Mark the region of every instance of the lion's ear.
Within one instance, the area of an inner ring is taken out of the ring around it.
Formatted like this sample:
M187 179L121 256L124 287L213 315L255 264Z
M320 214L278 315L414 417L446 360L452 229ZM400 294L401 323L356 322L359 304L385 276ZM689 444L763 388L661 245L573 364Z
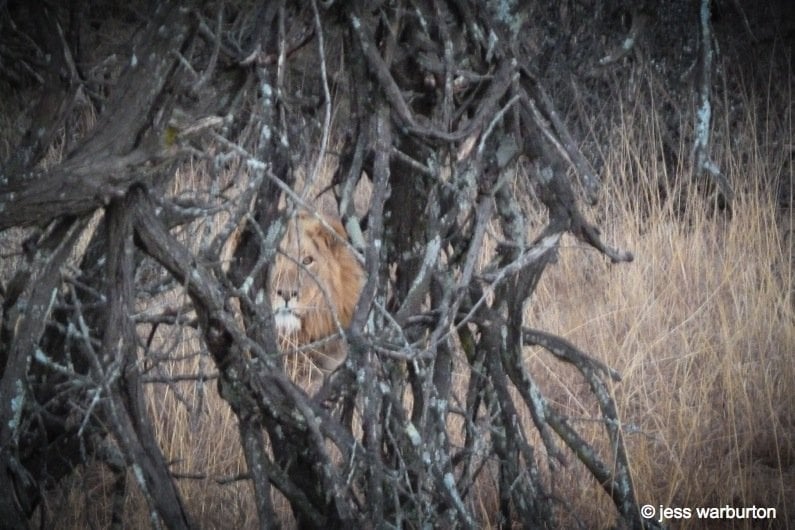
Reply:
M342 224L338 219L330 218L323 218L336 233L336 235L331 232L324 226L317 222L315 233L318 237L329 249L334 250L341 246L343 246L338 236L344 240L348 239L344 228Z
M327 219L328 223L343 240L348 240L347 234L343 225L339 219L333 218L335 219ZM337 238L332 238L335 239Z

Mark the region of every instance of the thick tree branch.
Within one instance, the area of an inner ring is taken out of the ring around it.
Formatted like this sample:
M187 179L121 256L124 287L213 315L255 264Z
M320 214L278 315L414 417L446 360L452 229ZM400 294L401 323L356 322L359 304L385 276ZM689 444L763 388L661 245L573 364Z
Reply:
M171 81L178 62L172 51L180 49L188 38L191 27L189 12L173 4L160 4L152 21L140 35L125 73L117 83L117 88L108 104L108 110L82 142L69 154L64 162L49 170L28 170L27 165L13 164L0 177L0 231L12 226L47 222L60 216L85 214L123 195L130 186L145 179L147 174L138 169L146 163L156 161L168 153L169 146L161 136L170 111L168 98L164 96L164 89Z

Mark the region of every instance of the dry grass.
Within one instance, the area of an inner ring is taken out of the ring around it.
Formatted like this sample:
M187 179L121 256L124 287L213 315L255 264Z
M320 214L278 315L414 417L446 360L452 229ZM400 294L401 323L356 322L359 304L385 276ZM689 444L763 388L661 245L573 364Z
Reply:
M611 237L637 252L633 264L612 267L599 263L583 268L588 250L575 246L562 250L560 263L551 269L541 287L529 320L537 328L557 330L621 372L624 380L614 388L625 425L639 501L659 506L770 506L778 508L780 520L795 518L795 393L795 374L791 263L776 226L774 206L758 196L741 197L732 223L703 219L686 228L662 220L649 222L650 229L642 234L618 224ZM582 393L564 393L560 400L574 417L588 416L589 407L581 403ZM557 365L550 365L547 377L556 380ZM700 528L704 524L696 521L681 527Z
M622 373L624 381L613 387L623 418L640 503L685 508L721 506L777 508L776 521L724 521L715 528L791 528L795 515L795 326L793 307L792 210L778 211L774 195L762 184L789 153L759 146L760 130L754 114L749 113L742 129L747 136L732 138L746 149L725 152L721 163L739 189L732 220L707 215L697 198L685 206L685 222L671 204L655 198L655 173L641 174L644 166L636 161L656 158L637 156L639 146L653 145L653 129L626 122L609 150L608 189L627 190L599 213L608 240L633 250L637 259L630 265L611 266L571 239L562 249L559 263L549 269L526 319L532 326L557 331ZM568 390L558 391L560 404L575 417L589 418L589 409L570 378L560 378L558 366L550 365L543 378L560 381ZM583 494L579 508L589 521L600 520L597 513L607 506L603 498L595 504L592 494ZM670 521L675 528L704 528L707 523L694 518ZM583 483L569 482L569 498L576 499ZM765 129L791 130L787 121L782 124L764 123ZM545 357L531 351L530 360L541 366ZM638 197L652 198L645 208L638 208ZM637 179L651 184L638 186Z

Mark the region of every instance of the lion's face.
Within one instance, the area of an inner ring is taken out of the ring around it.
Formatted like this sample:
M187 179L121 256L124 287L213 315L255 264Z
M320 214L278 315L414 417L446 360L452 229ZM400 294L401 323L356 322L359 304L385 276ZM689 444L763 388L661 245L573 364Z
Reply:
M301 346L336 333L339 325L345 327L349 324L363 284L364 274L360 265L350 250L343 242L346 238L344 229L338 220L326 219L327 224L333 228L336 235L322 225L319 220L305 213L299 213L289 224L273 266L270 287L270 296L277 330L283 343ZM332 354L332 359L320 359L325 368L335 368L342 360L344 354Z

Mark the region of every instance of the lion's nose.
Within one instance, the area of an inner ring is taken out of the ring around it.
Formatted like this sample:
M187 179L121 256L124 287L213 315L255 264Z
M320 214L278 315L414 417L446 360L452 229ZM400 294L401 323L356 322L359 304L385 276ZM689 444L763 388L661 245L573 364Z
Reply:
M277 289L277 295L283 299L286 303L295 298L297 298L298 294L297 290Z

